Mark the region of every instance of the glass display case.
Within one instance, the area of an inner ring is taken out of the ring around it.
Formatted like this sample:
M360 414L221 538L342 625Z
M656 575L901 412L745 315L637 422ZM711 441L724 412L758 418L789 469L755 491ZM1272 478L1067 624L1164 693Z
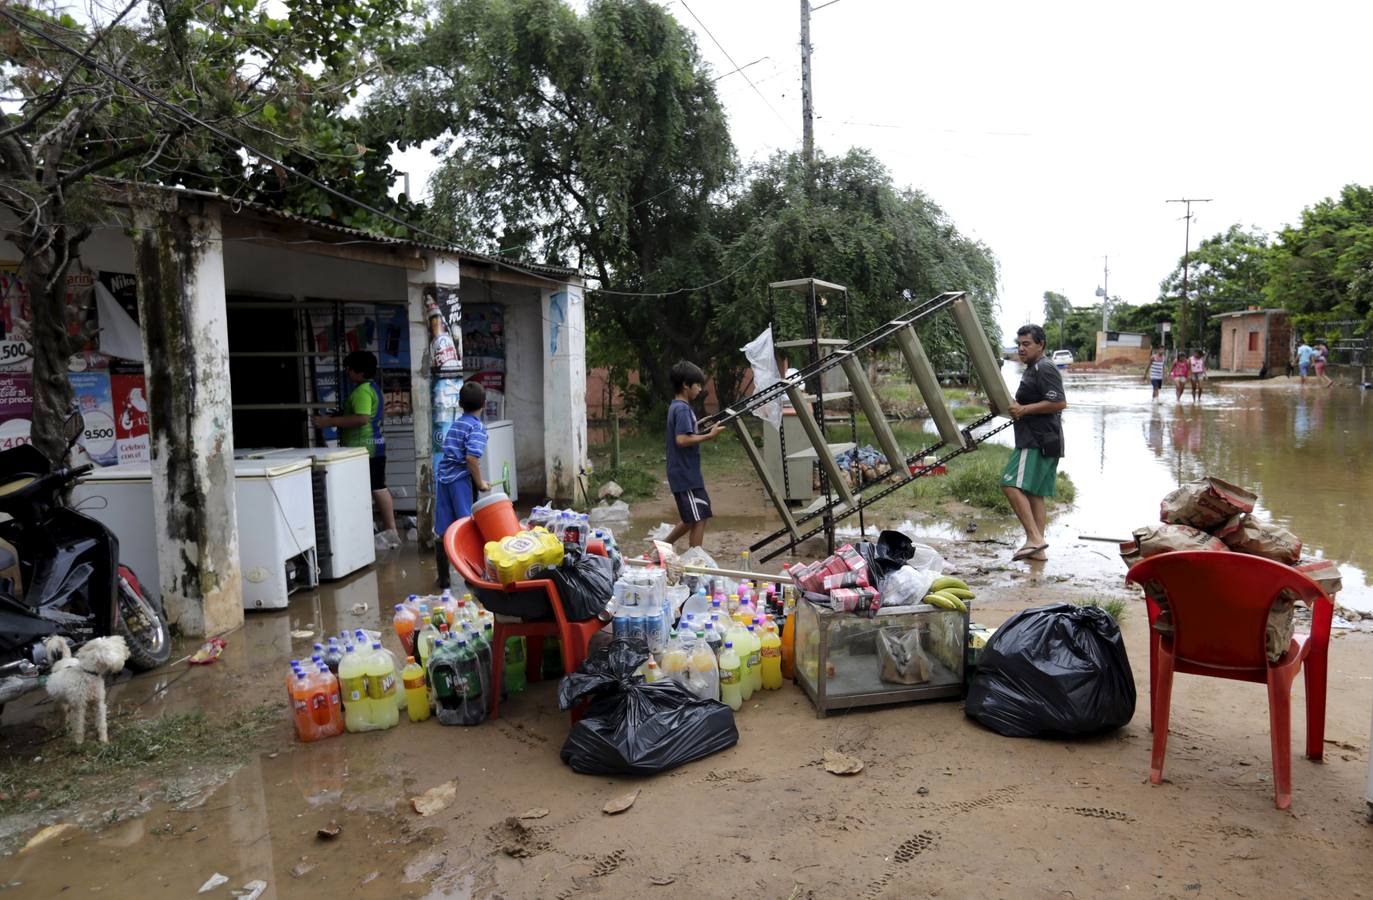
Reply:
M924 605L883 608L872 619L847 612L835 612L826 605L803 599L797 604L794 653L796 680L811 699L820 718L830 711L924 699L957 698L963 696L965 661L970 614Z

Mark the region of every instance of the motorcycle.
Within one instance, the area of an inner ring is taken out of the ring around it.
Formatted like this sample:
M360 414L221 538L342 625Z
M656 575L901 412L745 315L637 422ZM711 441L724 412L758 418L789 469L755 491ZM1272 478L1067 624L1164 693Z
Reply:
M10 518L0 523L0 538L16 550L0 547L0 634L0 706L38 687L53 661L43 643L53 635L66 638L74 650L92 638L121 634L130 649L129 667L143 672L165 664L171 655L171 640L161 605L149 599L132 569L119 563L118 539L104 524L65 504L67 489L94 468L90 464L53 469L48 459L30 444L0 451L0 512ZM69 453L84 430L84 418L77 411L64 423ZM18 581L6 574L17 569Z

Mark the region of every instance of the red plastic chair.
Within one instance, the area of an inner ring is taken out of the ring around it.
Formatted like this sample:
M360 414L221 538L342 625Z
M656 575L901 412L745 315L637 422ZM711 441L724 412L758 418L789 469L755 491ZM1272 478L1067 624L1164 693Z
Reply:
M555 621L511 622L496 621L493 628L492 671L491 675L492 695L490 718L498 719L506 638L521 636L537 640L527 640L527 669L529 681L540 681L543 637L553 636L561 639L564 671L570 672L576 669L586 657L591 637L606 624L595 618L581 622L567 620L556 584L546 579L519 581L507 586L487 580L485 573L484 541L474 521L469 517L454 522L444 535L444 546L450 562L467 585L500 592L543 591L555 616ZM573 723L579 718L579 708L572 711Z
M1161 635L1154 628L1162 609L1149 599L1150 647L1151 723L1154 733L1150 780L1160 784L1167 741L1173 674L1177 672L1267 684L1276 808L1287 809L1291 802L1291 685L1304 664L1307 722L1306 757L1318 761L1323 754L1328 653L1333 604L1317 584L1293 568L1257 557L1238 553L1194 551L1165 553L1142 561L1129 570L1128 581L1143 585L1152 581L1165 595L1173 623L1172 635ZM1282 590L1288 589L1313 608L1311 635L1296 634L1283 658L1270 664L1265 653L1265 633L1268 612Z

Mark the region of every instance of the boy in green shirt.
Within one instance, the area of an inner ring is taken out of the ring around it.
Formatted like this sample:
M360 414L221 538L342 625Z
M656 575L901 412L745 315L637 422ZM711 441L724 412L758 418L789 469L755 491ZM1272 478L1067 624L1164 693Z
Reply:
M369 455L371 490L375 506L384 529L376 538L378 548L383 550L398 547L401 542L396 529L392 498L385 481L385 440L382 426L383 400L381 391L375 380L378 367L375 355L366 351L354 351L343 360L347 379L355 386L345 402L342 414L331 416L316 416L311 423L317 428L335 427L340 429L340 443L346 447L360 447L368 450Z

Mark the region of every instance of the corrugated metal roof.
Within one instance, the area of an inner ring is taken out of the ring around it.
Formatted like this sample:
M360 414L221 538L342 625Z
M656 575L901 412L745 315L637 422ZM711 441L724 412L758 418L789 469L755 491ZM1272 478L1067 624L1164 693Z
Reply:
M1276 313L1287 314L1288 311L1284 309L1271 309L1266 308L1260 309L1233 311L1219 314L1215 314L1209 317L1215 319L1234 317L1249 315L1259 315Z
M528 272L543 275L580 278L581 274L578 269L515 260L499 256L461 248L454 245L400 238L340 225L281 210L262 203L230 198L216 192L182 187L156 186L142 185L171 193L211 200L222 203L233 212L248 209L266 216L323 230L356 239L372 241L379 244L420 249L435 252L452 254L519 272Z

